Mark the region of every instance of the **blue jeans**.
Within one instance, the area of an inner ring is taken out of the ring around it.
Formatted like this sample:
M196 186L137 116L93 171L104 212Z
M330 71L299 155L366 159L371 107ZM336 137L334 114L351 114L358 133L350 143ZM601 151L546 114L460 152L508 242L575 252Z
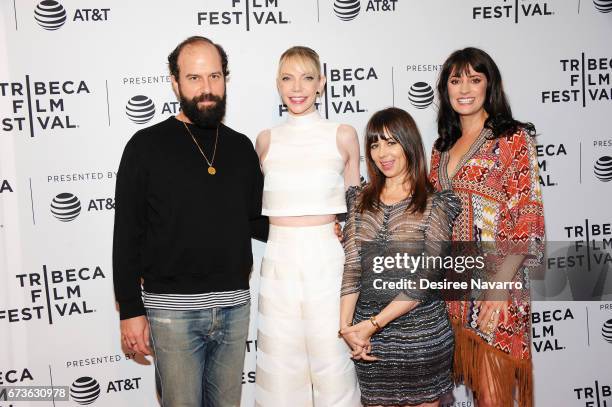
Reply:
M241 398L242 378L251 304L247 304L233 307L223 307L192 311L179 311L152 309L146 309L150 326L151 342L154 351L156 378L160 387L162 407L239 407Z

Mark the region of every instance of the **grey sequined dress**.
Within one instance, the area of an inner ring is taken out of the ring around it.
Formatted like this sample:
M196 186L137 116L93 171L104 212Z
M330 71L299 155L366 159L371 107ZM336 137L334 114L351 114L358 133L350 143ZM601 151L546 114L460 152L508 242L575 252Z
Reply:
M387 269L383 272L374 267L374 258L382 256L393 256L400 252L416 257L445 255L451 235L453 221L460 211L460 200L450 191L435 192L429 199L424 213L407 213L410 197L392 205L378 204L377 210L360 213L354 208L362 190L352 186L347 192L349 210L344 233L344 247L346 256L341 295L359 293L353 323L358 323L377 314L393 300L418 300L418 305L410 311L391 322L371 338L372 352L379 360L374 362L355 361L360 386L363 405L413 405L435 401L454 387L451 375L454 339L445 304L436 291L420 288L419 280L436 281L442 278L443 271L434 267L421 267L407 271ZM413 280L416 288L392 289L380 289L383 282L399 282Z

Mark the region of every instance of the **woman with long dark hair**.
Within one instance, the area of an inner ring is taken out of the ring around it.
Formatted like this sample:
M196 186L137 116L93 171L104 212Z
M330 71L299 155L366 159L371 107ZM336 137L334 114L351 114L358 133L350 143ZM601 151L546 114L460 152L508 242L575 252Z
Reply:
M346 256L341 295L340 333L352 350L364 406L402 406L406 405L438 406L440 397L453 388L451 372L453 349L453 337L444 302L436 291L407 283L421 280L436 281L441 277L441 269L420 266L409 269L389 265L387 259L382 267L381 258L392 259L397 254L419 257L425 254L435 256L442 255L451 236L452 224L460 209L458 198L448 191L434 193L427 176L426 161L420 134L411 116L401 109L389 108L374 114L367 124L365 139L365 152L370 183L363 188L351 187L347 192L349 208L344 234L344 245Z
M488 53L476 48L467 48L453 52L443 64L437 87L439 97L438 136L432 153L430 178L436 190L453 190L462 201L462 211L453 228L453 242L476 242L479 247L494 247L496 260L487 265L487 275L497 281L526 284L530 269L537 266L541 258L544 235L543 207L539 183L534 126L514 119L503 89L499 69ZM455 332L455 349L454 368L456 381L465 383L474 393L479 406L514 406L515 397L521 406L532 406L533 400L532 367L530 349L530 303L528 289L483 294L475 300L448 301L448 309Z

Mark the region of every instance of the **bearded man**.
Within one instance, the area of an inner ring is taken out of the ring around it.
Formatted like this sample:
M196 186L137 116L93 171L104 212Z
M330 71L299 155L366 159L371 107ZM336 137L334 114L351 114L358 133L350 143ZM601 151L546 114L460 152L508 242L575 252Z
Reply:
M226 104L226 80L229 74L227 55L221 46L204 37L193 36L180 43L168 58L173 90L180 101L181 113L137 132L126 145L117 175L113 259L115 296L119 306L122 339L126 348L146 355L154 353L156 377L163 406L240 406L242 374L250 313L249 276L252 266L251 236L265 241L268 222L260 217L263 182L258 159L250 139L223 124Z

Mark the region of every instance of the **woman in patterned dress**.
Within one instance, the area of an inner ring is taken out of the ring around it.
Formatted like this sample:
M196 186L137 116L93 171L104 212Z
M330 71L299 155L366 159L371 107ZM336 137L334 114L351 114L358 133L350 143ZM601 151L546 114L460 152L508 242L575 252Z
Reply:
M397 254L406 254L415 258L425 253L432 256L442 255L448 247L454 219L460 210L459 199L450 191L434 193L427 177L426 160L419 132L411 116L401 109L389 108L374 114L367 125L365 143L369 182L364 188L352 187L347 191L349 209L345 230L344 246L346 257L341 294L340 333L352 349L364 406L438 406L440 396L453 389L452 376L453 336L445 305L438 292L415 285L414 287L385 288L382 284L409 280L416 283L422 279L438 281L442 273L440 269L419 266L409 271L388 268L383 271L373 266L381 256L393 257Z
M503 90L499 70L489 55L480 49L468 48L453 52L443 65L437 87L439 96L438 130L439 134L432 153L430 178L436 190L453 190L462 201L462 211L453 228L453 241L493 244L498 255L491 277L499 281L529 283L529 271L539 264L543 253L544 227L543 210L536 155L535 130L532 124L515 121ZM515 397L521 406L531 406L533 402L533 390L530 335L530 304L528 287L526 290L507 290L502 297L480 296L477 301L449 301L447 305L455 333L454 373L456 382L465 384L473 391L479 406L514 406Z

